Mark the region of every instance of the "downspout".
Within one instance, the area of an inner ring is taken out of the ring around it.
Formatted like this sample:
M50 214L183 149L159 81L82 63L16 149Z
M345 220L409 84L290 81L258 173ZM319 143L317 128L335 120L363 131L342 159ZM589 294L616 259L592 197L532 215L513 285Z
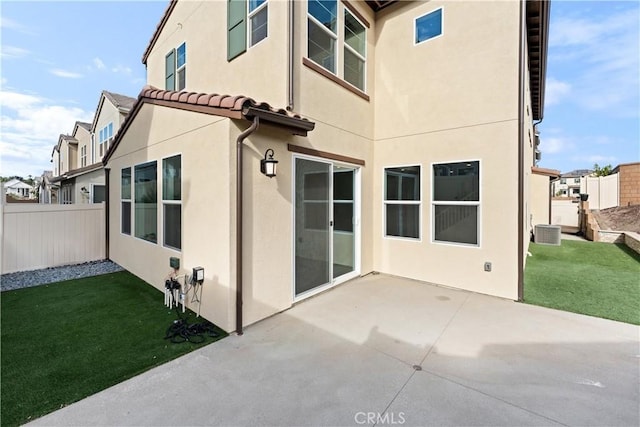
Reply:
M110 183L110 169L105 167L105 230L105 259L109 259L109 254L110 232L110 217L109 213L110 207L110 199L109 195Z
M288 79L287 96L288 98L287 111L293 111L294 105L294 84L293 80L294 76L294 26L295 0L289 0L288 5L288 40L289 44L288 49Z
M553 180L550 176L549 183L549 197L548 218L548 224L551 224L552 212L553 189ZM543 117L541 117L538 121L533 123L534 133L537 128L538 125L543 122ZM538 146L534 147L534 154L537 148L538 150Z
M239 336L243 334L243 322L242 315L243 297L242 293L243 289L243 224L243 145L243 141L259 127L259 117L254 116L252 125L240 134L236 141L237 158L236 159L236 255L236 332Z
M525 45L524 33L525 29L526 0L520 0L519 5L519 60L518 69L519 73L518 92L518 205L517 212L518 216L517 261L517 300L522 302L524 294L524 233L524 155L523 139L524 125L524 91L525 87L524 80L525 75L524 70L525 63L524 59Z

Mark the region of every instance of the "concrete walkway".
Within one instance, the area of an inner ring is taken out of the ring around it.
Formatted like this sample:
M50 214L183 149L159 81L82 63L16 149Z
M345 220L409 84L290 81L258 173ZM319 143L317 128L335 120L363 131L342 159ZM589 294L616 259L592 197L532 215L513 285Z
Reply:
M346 284L301 303L287 311L247 328L243 337L231 336L35 421L33 425L188 425L331 426L354 425L579 425L638 426L640 422L640 367L639 328L631 325L547 309L382 275L371 275Z

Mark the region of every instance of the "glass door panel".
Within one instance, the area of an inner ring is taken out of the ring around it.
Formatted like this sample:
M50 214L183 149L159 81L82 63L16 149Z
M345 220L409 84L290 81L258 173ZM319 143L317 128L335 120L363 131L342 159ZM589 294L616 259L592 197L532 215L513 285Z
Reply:
M355 171L353 169L334 166L333 171L333 255L332 259L333 275L334 279L355 270L355 243L354 220L355 205L354 200L355 187L354 182Z
M296 158L295 165L295 294L298 295L322 285L328 284L331 280L331 252L330 215L331 195L330 190L331 164L304 159Z

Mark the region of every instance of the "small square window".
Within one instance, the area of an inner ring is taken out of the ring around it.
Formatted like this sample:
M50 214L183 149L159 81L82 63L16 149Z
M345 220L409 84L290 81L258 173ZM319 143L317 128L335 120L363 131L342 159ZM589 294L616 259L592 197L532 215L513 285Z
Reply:
M442 35L442 8L441 8L420 17L415 20L415 44L417 44L436 37Z

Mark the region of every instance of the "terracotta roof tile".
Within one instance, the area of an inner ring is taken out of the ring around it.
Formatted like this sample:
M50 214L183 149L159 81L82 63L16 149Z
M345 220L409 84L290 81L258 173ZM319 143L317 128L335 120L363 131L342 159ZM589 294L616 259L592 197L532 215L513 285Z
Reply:
M236 96L190 92L178 92L158 89L152 86L146 85L142 89L136 101L133 105L130 113L125 119L115 136L113 145L110 147L103 160L105 164L119 143L121 138L135 118L139 110L145 102L163 101L161 105L169 107L180 108L201 113L224 116L235 119L241 119L252 120L252 117L266 115L263 120L290 129L298 129L301 135L306 135L306 132L313 129L316 124L297 114L292 114L281 108L277 109L264 102L258 103L251 98L243 95Z

